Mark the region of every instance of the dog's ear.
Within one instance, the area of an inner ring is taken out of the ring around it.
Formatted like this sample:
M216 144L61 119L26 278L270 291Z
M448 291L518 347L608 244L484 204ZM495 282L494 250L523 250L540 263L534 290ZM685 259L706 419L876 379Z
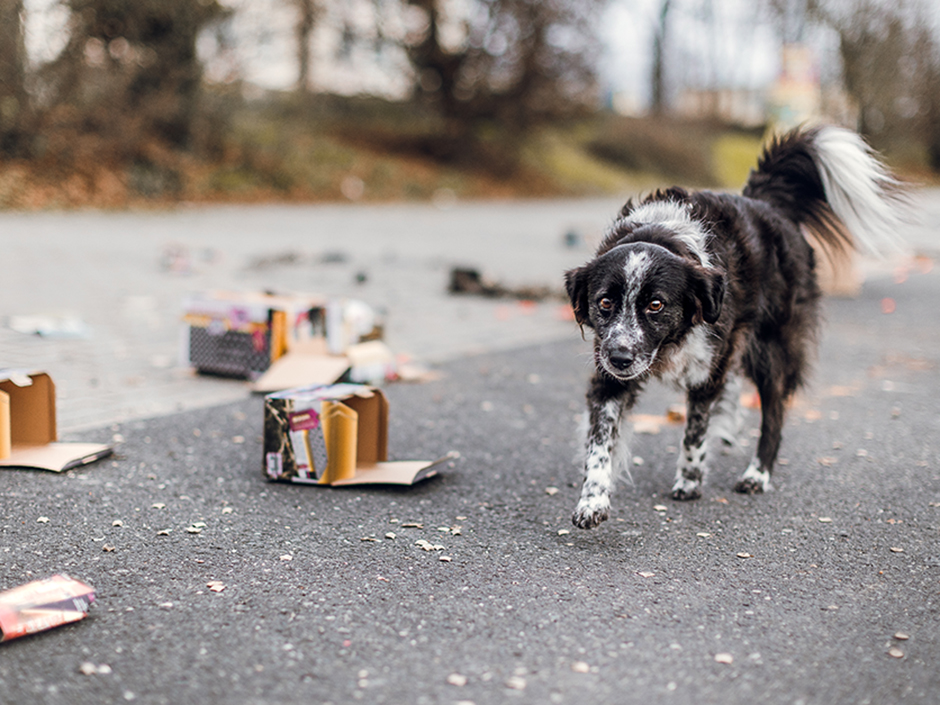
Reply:
M692 289L700 307L702 319L707 323L712 324L716 322L721 314L725 290L725 275L720 271L715 269L695 268L692 279Z
M587 283L588 277L587 267L584 266L569 270L565 274L565 281L567 293L570 299L576 322L581 326L592 327L588 313L589 308Z

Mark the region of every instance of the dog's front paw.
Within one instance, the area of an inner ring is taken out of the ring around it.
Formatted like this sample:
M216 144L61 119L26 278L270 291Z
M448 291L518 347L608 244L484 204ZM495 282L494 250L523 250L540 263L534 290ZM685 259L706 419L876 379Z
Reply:
M702 495L702 485L701 481L690 480L685 478L680 477L676 481L672 489L671 496L673 500L682 501L687 501L699 499Z
M581 500L578 504L572 516L572 523L577 527L583 529L590 529L594 528L609 518L610 503L608 497L600 497L587 500Z

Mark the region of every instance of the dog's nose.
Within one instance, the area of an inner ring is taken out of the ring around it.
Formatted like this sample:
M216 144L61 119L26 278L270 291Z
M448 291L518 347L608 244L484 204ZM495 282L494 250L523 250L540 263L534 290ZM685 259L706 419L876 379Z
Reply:
M608 358L611 365L620 370L626 370L633 364L634 358L625 350L615 350L610 352Z

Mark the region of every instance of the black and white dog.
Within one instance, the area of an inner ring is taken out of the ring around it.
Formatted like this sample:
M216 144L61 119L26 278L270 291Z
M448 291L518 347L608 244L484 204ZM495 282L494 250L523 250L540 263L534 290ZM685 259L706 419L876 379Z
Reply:
M646 382L653 377L677 383L687 394L687 417L672 496L676 501L700 498L706 469L706 442L710 436L729 437L728 421L736 415L742 374L754 381L762 409L761 433L755 456L734 488L741 493L766 492L781 440L785 402L804 381L816 339L820 293L815 274L814 251L803 234L807 230L825 250L838 256L859 244L874 250L881 243L895 243L899 186L856 133L836 127L798 129L774 140L765 150L740 196L670 188L623 207L591 262L566 273L566 284L577 323L593 329L595 370L587 391L588 427L582 492L572 519L579 528L592 528L608 518L615 468L628 464L626 417Z

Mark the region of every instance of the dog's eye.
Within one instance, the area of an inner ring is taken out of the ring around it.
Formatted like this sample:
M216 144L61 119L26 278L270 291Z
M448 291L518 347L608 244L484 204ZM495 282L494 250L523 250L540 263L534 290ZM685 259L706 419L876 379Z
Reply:
M657 313L663 310L665 305L661 300L654 299L648 304L647 308L647 312L652 313Z
M602 298L598 303L599 308L603 311L608 312L614 309L614 304L612 300L608 298Z

